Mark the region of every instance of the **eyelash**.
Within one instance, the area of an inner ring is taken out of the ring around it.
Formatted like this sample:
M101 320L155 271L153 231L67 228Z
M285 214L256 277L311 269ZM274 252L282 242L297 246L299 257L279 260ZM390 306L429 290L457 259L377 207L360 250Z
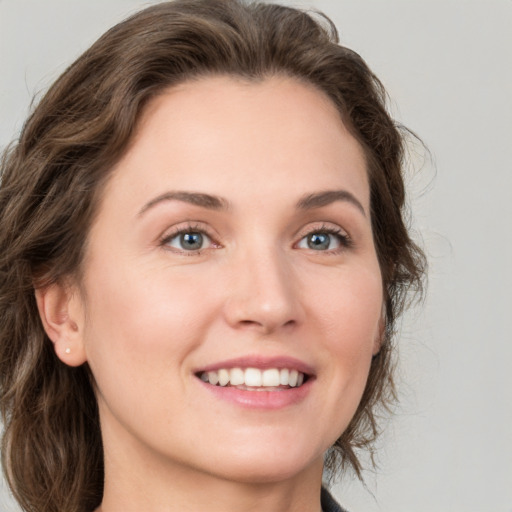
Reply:
M310 236L314 234L318 234L335 236L338 240L340 246L334 249L320 250L308 249L314 252L320 252L324 254L338 254L344 250L352 248L354 244L350 236L341 228L330 225L323 224L320 226L315 226L307 230L305 233L301 234L300 240L294 245L297 245Z
M207 237L215 249L222 246L215 242L215 238L201 225L191 223L182 227L176 228L162 236L159 241L159 245L171 251L188 256L196 256L202 254L203 250L207 250L212 247L203 248L195 250L180 250L169 246L170 242L179 236L192 233L202 235ZM320 226L316 226L301 234L299 241L294 244L295 247L308 237L314 234L329 235L334 236L338 239L339 247L332 249L322 250L308 249L314 252L320 252L326 254L337 254L342 251L353 247L353 241L345 231L340 228L324 224Z
M170 247L169 245L172 240L182 235L194 233L195 234L200 234L208 238L216 248L220 247L220 244L216 243L213 236L201 225L193 224L189 224L184 226L173 229L170 233L168 231L159 241L159 245L167 250L176 252L183 255L192 256L200 255L204 250L208 250L209 247L195 250L182 250Z

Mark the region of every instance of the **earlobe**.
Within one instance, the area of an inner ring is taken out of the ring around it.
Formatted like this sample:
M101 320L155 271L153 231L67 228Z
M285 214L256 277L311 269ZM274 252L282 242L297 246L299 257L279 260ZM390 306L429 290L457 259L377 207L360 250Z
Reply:
M44 329L54 346L55 353L60 360L70 366L78 366L86 362L83 334L84 322L80 312L81 308L78 304L80 300L76 291L70 287L60 283L56 283L40 288L36 288L35 295L39 313Z

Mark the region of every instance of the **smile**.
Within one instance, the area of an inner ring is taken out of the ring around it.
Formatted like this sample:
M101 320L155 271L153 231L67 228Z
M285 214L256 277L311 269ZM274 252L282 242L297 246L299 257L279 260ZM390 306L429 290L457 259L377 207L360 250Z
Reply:
M243 390L250 391L276 391L298 387L301 387L308 376L296 369L288 368L268 368L261 370L257 368L237 368L223 368L213 371L203 371L198 375L201 380L214 386L227 387L236 387Z

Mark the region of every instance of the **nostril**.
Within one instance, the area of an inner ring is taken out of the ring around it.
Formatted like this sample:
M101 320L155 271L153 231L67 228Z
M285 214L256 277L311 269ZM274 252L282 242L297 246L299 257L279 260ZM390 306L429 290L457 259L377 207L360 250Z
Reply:
M279 328L284 328L289 329L296 325L297 322L293 319L291 319L281 324L277 321L273 321L270 319L260 321L254 320L240 320L237 322L238 328L245 329L250 329L259 331L267 333L273 332Z

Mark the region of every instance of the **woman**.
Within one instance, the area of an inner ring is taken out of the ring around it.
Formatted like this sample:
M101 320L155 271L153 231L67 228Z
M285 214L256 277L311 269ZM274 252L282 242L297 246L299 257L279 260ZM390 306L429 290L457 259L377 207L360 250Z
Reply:
M3 464L12 492L25 511L114 511L233 510L300 511L341 510L321 487L324 470L361 469L355 449L370 446L377 434L376 411L392 402L391 335L409 288L421 284L424 258L409 238L402 216L404 189L402 178L403 137L386 111L382 86L357 54L337 44L336 30L329 22L286 7L228 0L184 0L151 6L110 30L61 76L28 120L17 144L3 157L0 196L0 293L1 399L4 422Z

